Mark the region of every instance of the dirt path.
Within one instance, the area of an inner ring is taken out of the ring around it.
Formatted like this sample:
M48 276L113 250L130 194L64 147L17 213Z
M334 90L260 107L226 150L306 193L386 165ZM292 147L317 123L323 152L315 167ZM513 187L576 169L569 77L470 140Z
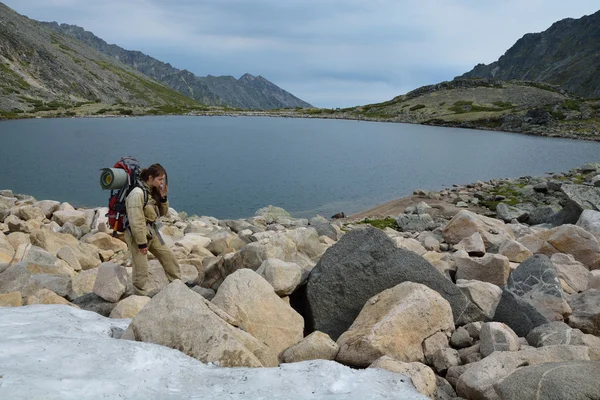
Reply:
M430 199L425 196L414 195L390 201L367 210L349 216L341 220L348 222L358 221L366 218L375 219L379 219L387 217L395 217L404 212L405 208L410 206L414 206L423 201L433 208L432 214L450 218L455 215L458 211L465 209L480 214L489 215L490 211L486 208L475 206L471 204L467 207L456 207L448 197L443 197L440 199Z

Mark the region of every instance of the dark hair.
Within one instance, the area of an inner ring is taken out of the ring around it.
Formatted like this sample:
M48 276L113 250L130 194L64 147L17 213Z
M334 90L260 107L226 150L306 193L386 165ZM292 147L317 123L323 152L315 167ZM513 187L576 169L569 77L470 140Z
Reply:
M156 178L164 174L165 176L165 184L169 185L168 184L168 177L167 173L165 169L162 165L156 163L151 165L147 168L143 169L140 174L140 179L145 182L151 177ZM152 192L151 194L154 199L157 203L160 202L161 197L160 193L157 188L152 188Z

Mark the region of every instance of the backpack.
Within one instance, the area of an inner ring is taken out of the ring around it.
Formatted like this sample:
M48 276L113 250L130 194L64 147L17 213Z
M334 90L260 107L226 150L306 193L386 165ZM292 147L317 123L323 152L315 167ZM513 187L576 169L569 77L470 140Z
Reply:
M125 202L126 198L133 189L137 187L141 188L144 194L144 207L148 201L148 192L144 188L141 182L140 177L141 168L138 160L132 157L123 157L112 167L115 169L122 169L127 173L127 178L125 182L121 187L111 189L108 206L109 210L106 215L108 218L108 228L113 230L112 235L115 238L119 232L124 232L129 225L126 213L126 207Z

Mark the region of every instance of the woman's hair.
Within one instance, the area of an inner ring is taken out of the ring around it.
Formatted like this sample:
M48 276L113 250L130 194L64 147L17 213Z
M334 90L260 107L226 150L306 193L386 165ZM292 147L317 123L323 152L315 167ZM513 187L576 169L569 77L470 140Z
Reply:
M165 169L161 164L156 163L151 165L147 168L143 169L140 174L140 179L145 182L149 180L150 177L156 178L164 174L165 176L165 184L168 185L168 177L167 173ZM157 203L160 202L161 197L160 193L157 189L153 187L151 194L154 199Z

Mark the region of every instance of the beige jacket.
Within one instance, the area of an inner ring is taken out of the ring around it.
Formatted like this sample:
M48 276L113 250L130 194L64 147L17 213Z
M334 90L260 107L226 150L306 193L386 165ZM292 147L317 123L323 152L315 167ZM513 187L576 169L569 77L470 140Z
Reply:
M126 198L126 212L129 223L129 227L135 243L139 246L144 247L147 243L149 239L153 237L154 233L148 228L148 224L153 224L159 217L167 214L169 209L168 201L157 204L150 194L151 192L150 188L144 184L144 188L148 193L148 201L144 207L144 193L141 187L134 188Z

